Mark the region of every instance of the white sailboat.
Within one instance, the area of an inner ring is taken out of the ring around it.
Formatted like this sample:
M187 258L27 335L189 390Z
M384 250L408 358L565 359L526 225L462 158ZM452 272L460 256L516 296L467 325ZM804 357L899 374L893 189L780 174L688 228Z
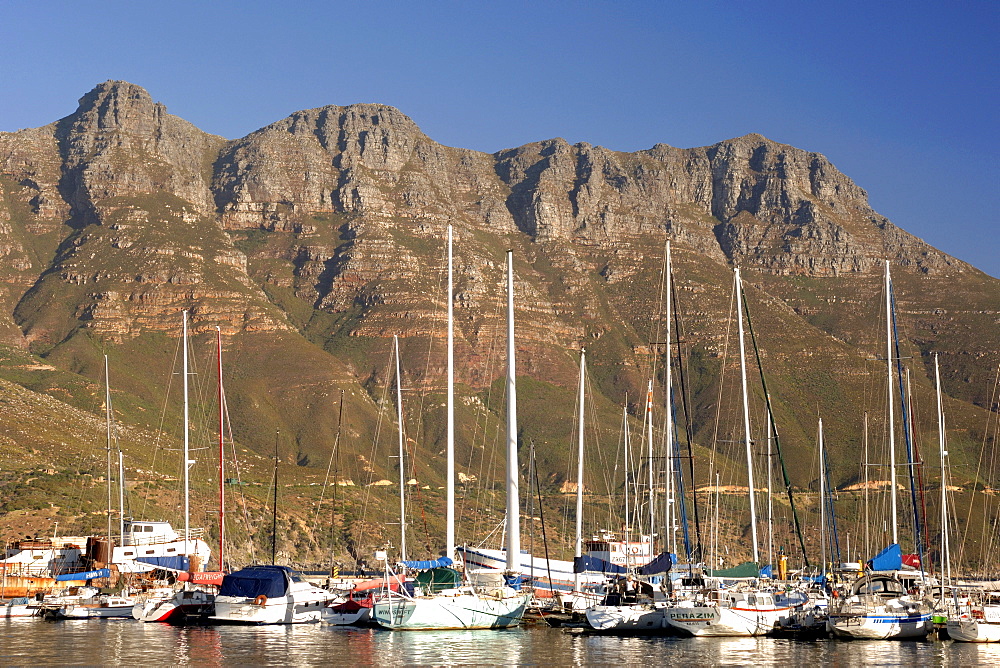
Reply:
M199 572L179 574L182 581L178 586L155 593L148 593L138 598L132 610L132 617L141 622L182 622L188 619L202 617L212 611L217 590L223 578L221 570L224 557L224 540L225 536L222 486L224 482L223 451L224 393L222 371L222 348L221 329L216 326L217 338L219 429L220 531L218 561L221 567L218 572ZM182 335L185 350L183 360L185 415L187 415L187 315L184 311ZM199 561L200 565L208 562L207 554L204 561ZM189 427L185 419L185 434Z
M924 637L932 630L931 609L925 602L908 594L905 585L892 573L868 573L854 582L847 596L831 601L827 623L827 630L838 637L872 639L903 639ZM887 331L887 406L890 471L890 492L892 523L892 547L898 549L898 527L894 414L893 410L894 392L893 363L897 356L893 354L893 326L892 287L889 261L885 260L885 304ZM897 570L900 565L893 564Z
M614 587L609 587L603 600L587 609L585 613L587 622L592 629L599 632L612 634L661 633L667 626L665 614L667 603L665 599L657 600L652 587L635 581L630 573L626 579ZM643 566L652 556L652 540L655 530L655 503L654 499L652 385L650 380L646 404L646 420L649 466L648 473L650 554L644 560L627 564L632 567ZM665 268L664 275L667 298L666 318L667 324L667 349L666 390L668 398L665 431L668 441L672 438L671 413L669 403L671 388L670 363L671 281L672 277L670 244L667 240L665 250ZM672 460L668 455L667 495L666 534L665 546L676 548L672 483L673 477ZM581 392L584 368L581 357ZM582 504L578 503L578 513L582 512ZM582 417L582 402L581 398L581 421ZM581 443L581 462L582 466L582 447Z
M583 538L584 449L586 358L585 350L581 349L578 418L576 514L575 533L575 557L577 562L586 554L594 564L601 563L601 567L583 571L574 561L537 557L525 552L520 553L519 571L531 582L537 598L555 598L563 610L581 612L601 601L610 576L625 572L625 567L645 565L650 559L650 541L631 541L615 540L614 536L604 533L589 540ZM467 568L502 571L507 568L507 550L479 547L459 546L458 550Z
M756 636L771 632L790 611L789 605L777 603L771 592L759 590L748 582L740 588L732 590L716 590L689 600L679 602L665 611L665 623L680 633L696 636ZM759 564L759 554L749 406L746 367L743 315L742 282L739 268L734 270L735 290L735 301L737 314L742 393L744 438L748 480L752 550L754 564Z
M1000 593L982 591L973 594L953 608L946 622L946 626L949 636L954 640L960 642L987 643L1000 642ZM939 436L939 448L942 472L941 483L942 560L944 568L943 584L952 584L950 557L947 495L948 479L946 461L948 453L946 449L946 435L942 401L941 387L937 356L935 356L935 366ZM946 589L942 586L942 594Z
M448 589L432 595L409 596L403 592L395 594L391 591L373 605L372 617L379 625L396 630L485 629L506 628L519 625L531 596L500 583L487 589L469 585ZM508 250L507 285L508 346L507 405L507 568L509 573L518 573L520 552L515 371L513 315L513 253ZM453 467L454 418L453 413L453 338L452 230L450 225L448 231L448 394L448 508L445 558L432 563L450 563L454 554Z

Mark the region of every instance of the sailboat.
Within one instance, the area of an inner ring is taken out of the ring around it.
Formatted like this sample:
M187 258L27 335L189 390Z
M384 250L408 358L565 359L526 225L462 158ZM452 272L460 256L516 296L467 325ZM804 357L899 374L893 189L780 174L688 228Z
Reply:
M773 593L757 588L753 583L759 574L759 553L754 481L743 318L742 282L739 268L735 268L734 274L742 391L744 438L748 480L753 567L750 577L740 587L729 590L713 590L704 595L680 602L665 611L666 624L684 634L696 636L756 636L770 633L784 616L789 615L790 607L777 602Z
M604 587L611 577L626 574L627 567L647 564L650 559L650 541L619 540L605 531L589 540L583 538L584 450L586 350L580 349L580 378L578 416L576 513L574 561L536 557L524 551L520 555L520 570L531 582L537 597L557 599L565 611L582 612L601 601ZM459 546L458 550L467 568L502 571L507 568L505 550L479 547Z
M219 423L220 534L218 561L221 567L215 572L194 572L182 571L177 574L180 585L176 588L168 589L159 594L148 594L136 602L132 611L132 617L141 622L181 622L191 618L200 618L211 612L214 605L215 594L223 579L224 537L223 487L224 481L223 458L224 391L222 381L222 348L221 329L217 327ZM185 416L188 414L187 407L188 396L187 315L185 310L183 317L182 333ZM185 417L185 439L188 433L187 417Z
M949 635L954 641L982 643L1000 642L1000 595L995 591L981 591L972 594L965 600L954 606L945 624ZM935 365L940 453L942 473L941 477L942 557L945 579L943 585L951 582L950 550L948 540L947 488L948 484L946 461L948 452L945 448L945 430L940 379L937 356L935 356ZM942 599L945 590L942 585Z
M854 582L847 595L831 602L827 623L827 630L838 637L873 639L904 639L925 637L932 628L930 607L923 601L910 595L907 586L902 583L895 573L902 567L902 553L899 545L898 528L894 415L894 385L893 362L898 360L899 355L893 353L894 341L893 296L889 261L885 260L885 279L887 338L887 408L890 468L890 492L892 523L892 544L871 560L872 571Z
M624 580L620 580L613 586L606 588L606 595L599 603L588 608L585 613L588 625L595 631L610 634L661 633L667 626L665 615L667 604L665 598L657 599L655 590L649 583L637 581L634 575L651 575L670 572L673 560L669 549L672 542L676 550L673 495L673 448L668 446L668 458L666 532L666 552L650 562L651 554L639 562L633 562ZM667 360L665 385L668 399L665 432L668 443L673 444L672 412L669 399L671 391L670 361L671 285L672 276L670 242L666 241L664 261L664 277L666 284ZM649 458L649 545L651 553L655 517L653 458L652 380L647 391L646 412L647 441ZM581 377L585 368L581 360ZM627 449L627 421L625 427ZM578 504L578 513L583 508Z
M485 588L467 585L445 589L437 593L412 596L405 592L387 591L385 597L374 604L371 617L381 626L396 630L490 629L508 628L519 625L531 596L501 582ZM508 250L507 259L507 511L507 568L510 575L518 572L520 551L515 370L513 304L513 252ZM452 228L448 226L448 343L447 432L448 446L447 482L446 553L443 558L428 562L402 562L406 567L427 569L450 565L455 554L454 533L454 414ZM387 578L391 575L387 564Z

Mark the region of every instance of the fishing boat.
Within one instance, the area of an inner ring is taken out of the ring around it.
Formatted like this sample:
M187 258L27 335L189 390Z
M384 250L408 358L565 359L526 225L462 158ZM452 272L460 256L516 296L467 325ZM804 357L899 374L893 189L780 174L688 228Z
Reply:
M519 625L532 595L518 590L519 582L520 529L517 456L517 434L513 304L513 252L507 251L507 499L506 525L507 529L506 572L509 584L488 587L468 585L447 588L430 594L411 595L402 590L397 593L391 591L373 606L372 616L379 625L392 629L424 630L439 629L492 629L507 628ZM442 559L425 562L401 562L407 568L424 570L450 566L456 553L454 539L454 414L452 229L448 226L448 353L447 422L448 453L447 481L446 554ZM386 575L391 577L387 560Z

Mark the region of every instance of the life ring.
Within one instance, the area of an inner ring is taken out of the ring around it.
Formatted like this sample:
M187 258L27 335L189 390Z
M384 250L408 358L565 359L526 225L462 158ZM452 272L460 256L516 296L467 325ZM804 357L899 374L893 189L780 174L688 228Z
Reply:
M631 546L628 551L632 554L639 554L639 553L641 549L639 546Z
M268 599L266 595L261 594L256 597L253 601L254 605L262 606L266 605Z

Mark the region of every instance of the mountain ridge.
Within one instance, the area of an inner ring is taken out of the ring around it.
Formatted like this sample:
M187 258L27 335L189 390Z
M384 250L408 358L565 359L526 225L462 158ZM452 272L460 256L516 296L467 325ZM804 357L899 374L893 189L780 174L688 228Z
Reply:
M536 382L537 407L528 409L522 441L538 440L545 471L552 481L563 480L564 426L573 413L556 418L542 407L576 382L572 351L585 344L593 356L594 388L608 414L623 403L638 417L647 378L662 372L660 273L667 239L673 246L679 303L686 313L684 349L696 359L690 410L702 461L713 448L712 412L732 412L719 387L732 342L727 327L732 266L741 266L758 332L781 332L760 341L785 436L796 449L811 452L814 414L824 413L831 434L847 447L837 475L842 482L857 474L851 461L861 447L856 406L877 403L862 377L883 346L869 331L879 316L882 262L893 263L906 354L914 359L916 394L926 401L932 353L941 352L946 390L961 408L955 430L968 429L967 451L982 431L983 409L997 411L987 387L998 347L999 282L905 232L869 206L867 193L823 156L751 134L685 150L662 144L631 153L555 138L489 153L438 145L401 111L382 104L331 105L297 112L235 140L210 135L168 112L138 85L109 80L82 97L75 113L40 128L0 134L0 320L4 341L64 370L99 379L98 350L117 347L148 359L122 360L137 405L154 406L165 394L145 373L167 371L169 352L157 336L177 337L179 312L188 309L198 346L206 349L218 326L228 352L255 360L233 388L234 422L256 425L239 434L252 452L269 452L274 431L291 435L284 454L293 461L322 461L337 424L334 387L374 398L390 380L386 367L392 334L403 337L404 384L432 396L443 386L444 227L455 225L458 376L470 419L500 374L494 351L501 330L502 250L515 249L519 369ZM440 422L408 410L431 481L439 477ZM374 430L378 401L362 406L350 448L359 453ZM791 465L797 484L809 484L807 461ZM471 459L479 447L468 441L459 447Z

